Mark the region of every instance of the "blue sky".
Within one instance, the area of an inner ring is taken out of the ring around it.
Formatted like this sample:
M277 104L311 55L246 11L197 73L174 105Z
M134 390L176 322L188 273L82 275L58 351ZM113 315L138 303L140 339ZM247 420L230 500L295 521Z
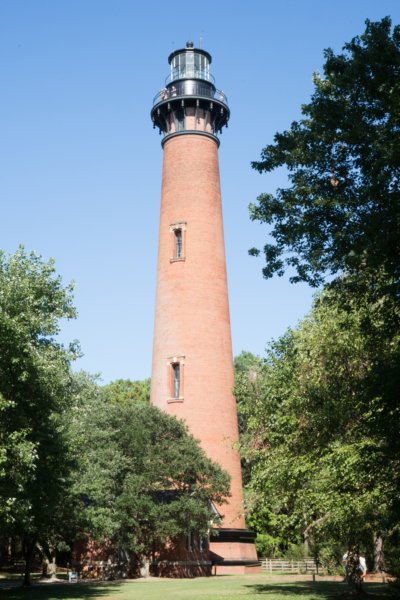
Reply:
M102 374L104 383L119 378L141 379L150 376L162 154L159 135L152 128L149 114L153 95L162 87L168 71L167 55L190 39L212 53L216 85L227 93L232 118L221 139L220 164L234 355L246 350L262 355L267 342L295 324L311 307L313 291L305 285L290 285L287 277L264 280L261 275L262 259L248 257L247 248L264 245L266 228L249 220L247 206L259 194L285 184L283 173L260 175L250 168L250 160L258 160L262 147L300 115L300 107L312 95L312 73L322 68L324 47L339 51L344 43L363 31L365 18L376 20L391 14L394 23L400 23L400 3L396 0L335 0L295 0L231 2L203 0L197 3L158 1L143 3L125 0L0 0L0 79L1 91L0 194L2 209L0 224L0 248L13 253L20 243L55 261L64 282L76 281L75 300L79 315L76 321L63 324L61 340L80 339L84 356L75 367Z

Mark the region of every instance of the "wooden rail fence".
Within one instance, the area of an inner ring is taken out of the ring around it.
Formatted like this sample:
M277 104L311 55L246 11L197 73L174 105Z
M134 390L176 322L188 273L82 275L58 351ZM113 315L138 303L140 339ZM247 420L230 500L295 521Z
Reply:
M261 561L262 570L263 569L270 573L276 572L293 573L316 573L321 572L321 568L318 567L314 559L310 559L302 560L294 561L296 560L273 559L264 558Z

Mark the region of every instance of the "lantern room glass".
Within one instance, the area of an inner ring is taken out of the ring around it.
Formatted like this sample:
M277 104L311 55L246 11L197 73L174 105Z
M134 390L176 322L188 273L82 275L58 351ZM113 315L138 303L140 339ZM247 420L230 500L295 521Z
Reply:
M171 79L174 80L185 78L203 79L209 81L210 79L210 67L209 62L206 56L197 52L182 52L173 57L171 64Z

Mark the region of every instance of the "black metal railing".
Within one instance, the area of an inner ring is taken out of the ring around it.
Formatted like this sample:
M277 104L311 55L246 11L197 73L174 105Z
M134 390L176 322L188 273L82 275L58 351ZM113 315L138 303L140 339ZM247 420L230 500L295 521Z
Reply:
M178 97L193 96L197 96L215 99L227 105L228 105L228 100L226 94L221 90L216 89L213 85L192 80L189 79L175 82L174 84L159 91L153 98L153 106L161 102Z

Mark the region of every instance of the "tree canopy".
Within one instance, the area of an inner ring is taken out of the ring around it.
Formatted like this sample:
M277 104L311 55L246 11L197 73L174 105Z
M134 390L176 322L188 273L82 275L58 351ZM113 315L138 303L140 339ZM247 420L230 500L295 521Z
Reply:
M94 396L94 401L77 410L74 422L75 437L80 448L85 447L81 457L80 476L74 491L82 500L82 532L101 542L107 539L117 548L133 551L137 556L148 557L168 541L192 531L206 532L213 515L211 502L222 503L229 492L229 475L206 456L183 423L152 406L142 403L110 402Z
M140 380L133 381L125 379L118 379L102 387L103 392L111 402L137 402L150 403L150 378L147 379L142 381Z
M70 361L76 356L78 349L72 345L68 350L57 343L54 336L59 332L59 319L75 317L75 310L72 303L72 286L63 287L60 278L56 275L53 261L45 262L34 253L28 254L22 247L11 257L0 252L0 525L3 532L21 536L24 542L28 560L36 542L51 538L59 533L67 505L65 499L71 482L70 477L74 465L68 448L65 415L71 403L71 384ZM64 459L60 465L60 455Z
M275 135L274 142L262 149L261 160L251 163L261 174L283 166L287 169L290 186L258 196L257 203L250 206L251 218L272 226L270 233L272 239L264 247L266 262L263 273L267 279L275 274L282 275L287 268L294 270L291 281L305 281L314 286L321 285L326 275L359 275L368 280L368 287L375 287L382 296L389 292L398 297L399 289L400 156L399 145L400 121L400 25L392 28L390 17L377 22L366 21L365 32L344 45L342 53L336 54L330 49L326 50L323 76L314 75L315 89L310 102L302 106L303 119L293 122L288 130ZM249 252L257 255L260 251L254 248Z
M282 548L291 543L313 540L314 548L328 539L343 548L362 541L371 547L373 535L379 533L387 538L395 534L398 524L400 483L398 466L400 453L399 439L400 415L396 391L400 383L397 366L400 356L400 337L396 331L389 338L378 322L372 322L368 309L355 307L350 311L342 307L341 298L331 290L318 297L311 313L293 330L272 344L262 367L258 367L257 377L237 376L236 389L240 416L245 425L242 441L242 452L250 470L247 492L252 524L260 533L266 533ZM369 334L366 334L365 321L369 321Z
M326 49L322 75L314 75L314 92L309 103L302 106L302 117L262 150L261 159L251 164L260 174L285 167L289 186L261 195L250 207L251 218L270 226L263 251L266 261L263 271L265 279L288 272L293 283L302 281L325 288L314 304L311 314L296 328L270 346L265 363L254 379L239 372L236 384L242 430L242 440L248 476L248 491L253 525L275 543L303 542L330 540L332 550L335 540L340 546L386 537L387 549L398 534L399 494L398 464L399 454L398 432L400 423L397 398L400 325L399 297L400 291L400 210L400 28L387 17L378 22L366 21L365 32L345 44L340 54ZM249 254L261 254L254 247Z

